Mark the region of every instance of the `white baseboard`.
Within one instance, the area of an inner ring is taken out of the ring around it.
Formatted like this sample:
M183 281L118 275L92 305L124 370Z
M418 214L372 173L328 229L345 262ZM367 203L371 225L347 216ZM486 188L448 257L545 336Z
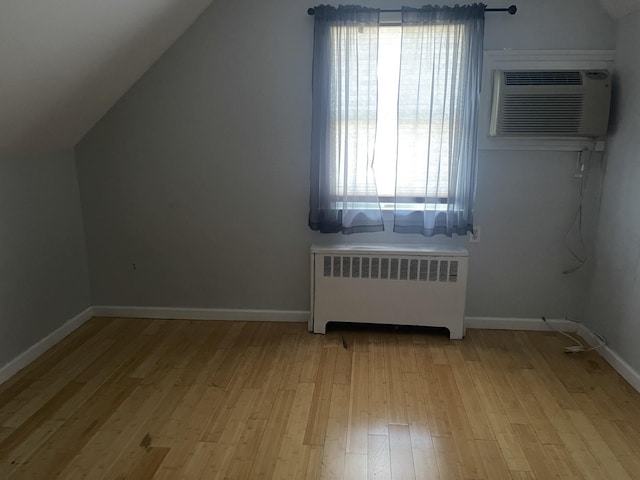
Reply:
M93 316L169 319L202 320L260 321L273 322L308 322L310 311L266 310L234 309L200 308L149 307L115 306L93 306Z
M616 352L608 346L606 344L597 350L604 359L637 391L640 392L640 373L631 366ZM581 324L580 324L577 332L590 346L594 347L601 344L600 339L587 327Z
M520 330L547 331L550 330L549 325L555 329L566 332L576 332L578 328L578 323L564 319L547 319L548 326L541 318L513 318L491 317L465 317L465 328L487 329Z
M67 321L57 329L6 364L0 370L0 384L7 380L19 371L27 366L73 331L82 325L93 316L92 307L88 307L87 309Z

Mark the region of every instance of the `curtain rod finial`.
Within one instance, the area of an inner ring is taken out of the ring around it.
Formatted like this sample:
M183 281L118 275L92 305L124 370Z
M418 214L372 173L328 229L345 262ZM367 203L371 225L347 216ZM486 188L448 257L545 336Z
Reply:
M517 11L517 7L516 5L512 5L508 7L508 13L512 15L515 15Z
M308 8L307 12L309 16L310 15L314 15L315 12L314 8Z

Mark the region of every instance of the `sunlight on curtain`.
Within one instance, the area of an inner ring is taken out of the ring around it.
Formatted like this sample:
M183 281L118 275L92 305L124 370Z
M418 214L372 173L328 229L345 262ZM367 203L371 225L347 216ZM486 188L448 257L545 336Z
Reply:
M475 4L471 6L402 8L402 24L380 26L380 10L353 6L343 7L320 6L315 8L313 83L311 186L309 224L312 229L327 233L341 232L346 234L384 230L381 208L394 210L394 232L403 233L462 235L473 230L473 205L475 194L477 154L477 126L485 5Z
M401 233L418 233L428 236L443 234L450 236L454 233L464 235L473 229L473 205L475 194L477 155L477 124L482 58L484 15L484 4L463 7L424 7L420 9L402 8L402 34L398 104L396 198L393 231ZM425 200L420 205L403 203L401 197L419 197Z
M373 168L376 132L378 87L377 78L377 62L379 14L377 10L360 7L340 7L321 6L315 8L314 44L311 190L309 224L312 229L327 232L358 233L384 230Z

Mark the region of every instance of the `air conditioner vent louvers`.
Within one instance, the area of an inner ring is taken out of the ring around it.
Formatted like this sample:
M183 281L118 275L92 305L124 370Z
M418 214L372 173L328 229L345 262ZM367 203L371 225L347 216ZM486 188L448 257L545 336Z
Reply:
M456 283L458 279L458 261L452 260L433 260L426 259L420 260L403 258L334 256L326 255L323 259L323 277L377 279L412 281L425 281L445 283Z
M530 94L528 95L505 95L502 114L502 132L507 133L523 133L556 134L560 133L573 134L579 133L581 128L584 103L583 95L579 94L538 95Z
M583 85L581 72L577 71L509 71L504 74L505 85Z
M529 94L531 95L505 95L502 116L502 132L507 133L523 133L556 134L560 133L573 134L579 133L581 128L584 102L583 96L579 94L540 95Z
M608 122L611 85L609 73L605 70L553 71L506 71L496 70L494 74L494 87L490 129L490 136L536 137L596 137L606 135Z

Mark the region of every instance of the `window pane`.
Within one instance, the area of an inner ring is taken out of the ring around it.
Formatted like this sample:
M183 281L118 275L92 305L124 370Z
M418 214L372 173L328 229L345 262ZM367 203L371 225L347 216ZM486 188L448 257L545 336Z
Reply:
M397 100L400 63L401 27L397 26L382 26L379 31L378 70L378 118L376 134L376 143L374 167L376 178L376 184L379 196L395 196L395 166L397 142Z
M350 145L356 145L357 155L371 156L371 132L375 130L375 146L373 156L374 179L369 178L361 160L343 164L344 158L340 151L346 147L336 143L336 191L339 197L346 195L361 208L367 208L373 180L384 209L392 208L396 194L398 203L405 204L408 209L422 209L421 204L428 203L430 209L446 208L446 203L441 203L448 195L450 144L449 128L452 102L457 89L450 85L457 83L460 61L457 52L459 37L456 26L438 25L430 27L426 40L414 41L422 35L419 27L399 26L360 27L356 38L342 38L343 32L337 27L334 31L334 60L342 76L335 79L339 92L337 100L331 107L335 119L334 128L342 131ZM378 42L378 71L366 70L367 61L376 64L363 54L355 56L359 58L357 68L344 62L347 50L363 48L374 41ZM377 74L377 91L371 88L371 74ZM410 59L401 66L401 48L405 48L402 57ZM398 85L402 82L402 98L398 98ZM337 208L347 208L338 199Z

